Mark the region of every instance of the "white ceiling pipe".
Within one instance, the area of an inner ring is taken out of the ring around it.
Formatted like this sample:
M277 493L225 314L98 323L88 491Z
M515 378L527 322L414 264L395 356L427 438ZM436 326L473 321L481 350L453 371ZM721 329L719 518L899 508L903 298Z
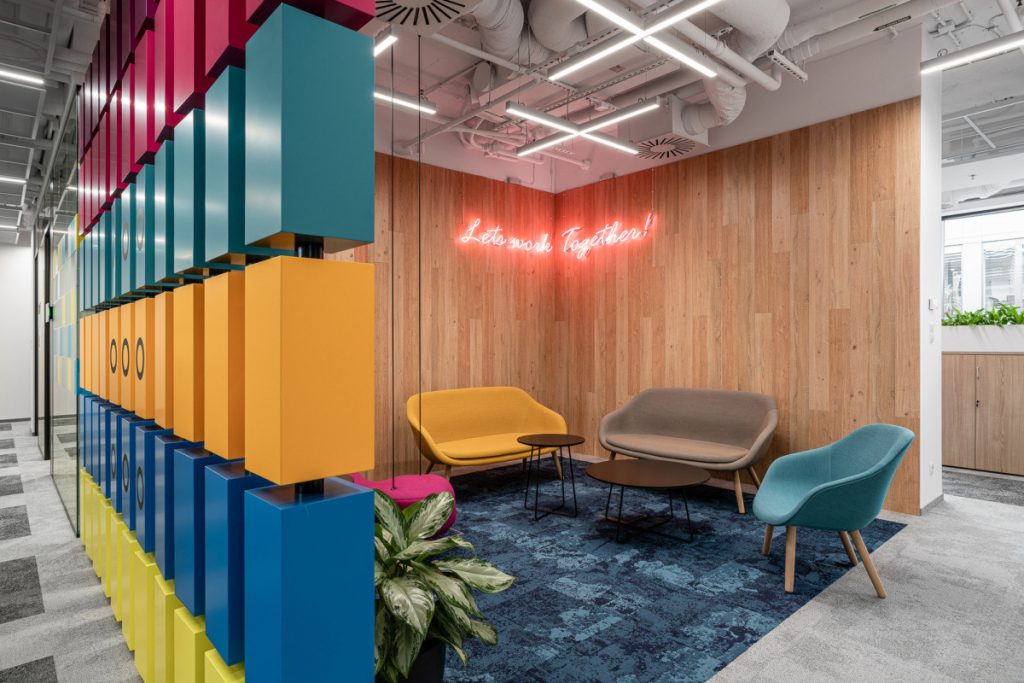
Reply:
M734 69L742 76L770 91L777 90L781 84L781 79L775 78L763 71L749 60L738 54L721 41L707 34L692 23L684 21L679 23L675 28L686 37L698 45L707 52Z
M885 28L890 26L898 30L908 26L932 12L957 3L960 0L911 0L889 10L875 14L866 19L847 25L819 36L812 37L793 48L787 53L791 60L799 64L807 61L820 53L870 36L883 37L887 35Z
M821 35L855 22L866 18L875 13L889 9L907 1L905 0L861 0L796 25L788 27L781 36L776 46L780 50L785 51L790 49L814 36Z
M587 39L588 35L583 15L587 12L582 5L572 0L531 0L528 12L528 22L533 34L543 46L554 53L560 53Z
M1024 26L1011 1L1012 0L997 0L998 5L1012 32L1017 32L1024 31ZM1024 53L1024 47L1020 47L1021 52Z
M550 51L543 47L524 26L525 17L521 0L484 0L469 12L477 21L483 49L488 52L504 59L519 63L534 64L546 61L551 55Z

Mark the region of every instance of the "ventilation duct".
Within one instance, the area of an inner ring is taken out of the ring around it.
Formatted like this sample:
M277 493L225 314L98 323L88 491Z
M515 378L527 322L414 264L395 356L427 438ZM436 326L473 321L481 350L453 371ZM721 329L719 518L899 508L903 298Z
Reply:
M684 127L682 114L686 104L677 96L668 96L666 105L642 117L629 121L630 138L634 141L639 150L638 157L649 159L665 159L676 158L695 153L700 153L709 150L707 131L695 135L688 132Z
M529 26L537 40L546 48L554 53L560 53L587 39L588 35L587 28L584 18L585 9L579 4L570 0L532 0L528 9Z
M467 13L478 4L481 0L376 0L376 18L401 27L419 35L431 35L436 33L459 17ZM214 0L218 2L225 2L228 0Z
M525 21L523 6L520 0L483 0L471 10L472 16L477 20L483 50L503 59L522 64L536 64L547 60L551 55L550 51L542 45L524 25Z

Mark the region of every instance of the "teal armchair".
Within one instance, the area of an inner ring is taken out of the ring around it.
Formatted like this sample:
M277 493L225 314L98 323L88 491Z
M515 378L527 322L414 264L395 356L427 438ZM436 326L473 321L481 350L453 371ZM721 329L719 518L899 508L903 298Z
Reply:
M774 527L786 526L785 591L793 592L797 527L837 531L853 566L857 564L851 536L879 598L885 598L885 591L860 533L879 513L896 470L914 437L912 432L902 427L886 424L871 424L858 429L836 442L817 449L788 455L773 462L767 471L753 504L754 515L767 525L762 553L770 554Z

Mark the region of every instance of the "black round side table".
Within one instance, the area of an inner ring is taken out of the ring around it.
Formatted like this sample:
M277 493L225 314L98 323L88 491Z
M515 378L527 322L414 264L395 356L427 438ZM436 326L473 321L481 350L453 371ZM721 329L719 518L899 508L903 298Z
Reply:
M577 517L577 507L572 454L571 447L585 443L584 437L570 434L532 434L519 437L518 442L531 447L527 462L527 479L524 503L524 508L529 509L529 493L531 478L534 483L534 501L533 506L535 521L550 514L554 514L573 517ZM542 457L542 450L549 449L557 449L557 459L560 466L564 453L568 454L569 470L573 500L573 509L571 515L566 508L564 468L559 467L561 476L561 503L553 508L539 509L539 500L540 468ZM532 473L536 462L536 476Z

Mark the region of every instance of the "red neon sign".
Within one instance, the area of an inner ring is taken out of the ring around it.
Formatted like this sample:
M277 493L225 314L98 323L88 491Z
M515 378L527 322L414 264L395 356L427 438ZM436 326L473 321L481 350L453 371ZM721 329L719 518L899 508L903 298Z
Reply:
M619 246L645 239L654 228L656 220L654 212L648 212L641 227L625 227L621 221L613 221L587 235L580 226L571 227L561 233L561 250L563 254L573 255L580 260L584 259L596 248ZM554 249L549 232L535 239L528 239L507 235L503 227L499 225L483 229L481 219L477 218L471 223L457 239L460 244L473 244L484 247L496 248L540 254L550 254Z

